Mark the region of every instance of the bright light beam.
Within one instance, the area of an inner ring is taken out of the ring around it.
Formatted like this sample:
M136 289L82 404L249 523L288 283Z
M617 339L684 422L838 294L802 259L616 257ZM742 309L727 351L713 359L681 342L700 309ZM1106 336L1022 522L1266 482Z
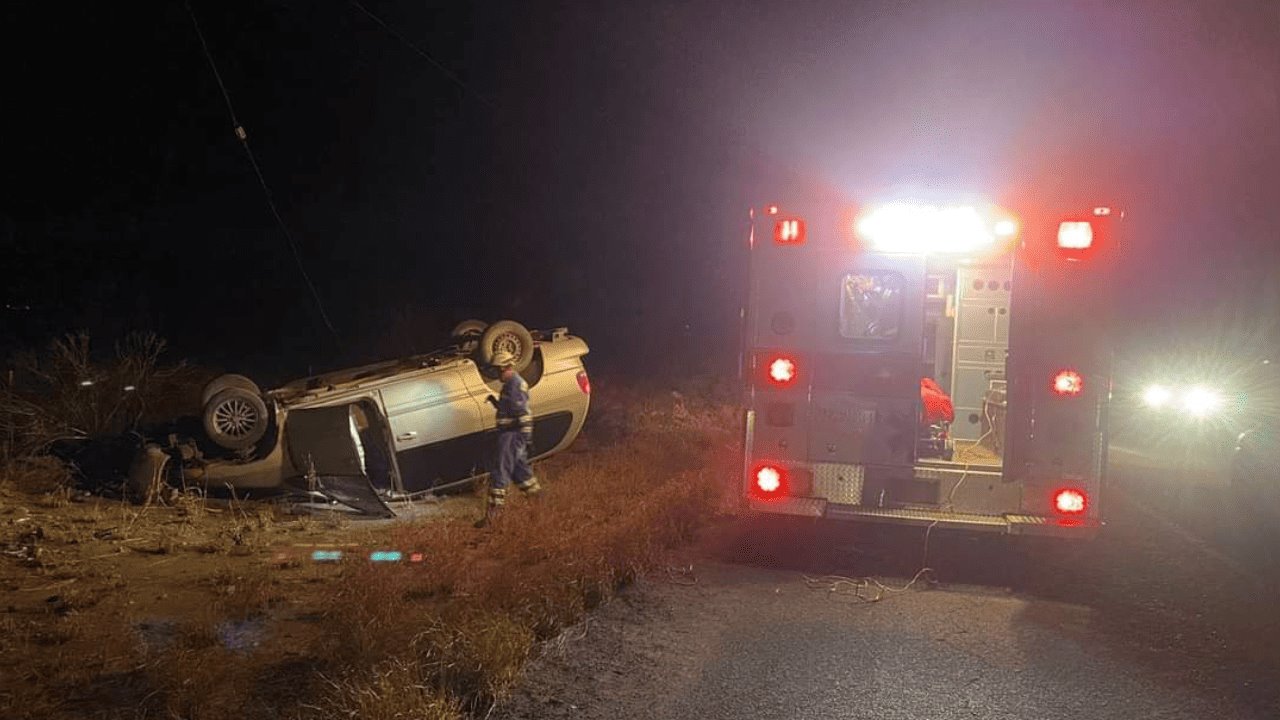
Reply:
M1189 390L1183 398L1183 407L1195 417L1205 417L1217 410L1222 405L1222 397L1217 393L1201 386L1197 386Z
M1146 388L1143 394L1143 401L1146 406L1153 408L1160 408L1165 406L1172 400L1173 394L1171 390L1163 386L1157 385L1153 385Z

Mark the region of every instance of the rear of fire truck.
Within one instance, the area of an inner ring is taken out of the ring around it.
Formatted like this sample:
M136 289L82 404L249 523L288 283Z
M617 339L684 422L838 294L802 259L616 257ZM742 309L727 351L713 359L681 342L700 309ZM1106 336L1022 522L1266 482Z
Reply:
M993 206L894 203L858 209L801 203L753 209L750 245L750 282L744 317L744 496L753 511L814 517L940 526L1012 533L1091 537L1102 524L1110 385L1109 285L1120 214L1102 206L1079 212L1018 216Z

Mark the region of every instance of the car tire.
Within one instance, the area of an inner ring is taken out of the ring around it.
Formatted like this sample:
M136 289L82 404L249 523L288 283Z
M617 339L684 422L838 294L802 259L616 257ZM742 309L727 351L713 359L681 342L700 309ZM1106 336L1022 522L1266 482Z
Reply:
M256 395L260 395L261 391L258 385L248 377L238 374L224 374L215 378L204 386L201 396L201 407L207 406L209 402L216 394L228 388L239 388L250 392Z
M503 320L493 324L486 329L480 339L480 359L487 366L492 364L493 357L501 349L513 354L516 359L515 366L516 372L523 372L533 360L535 346L531 333L520 323L508 320Z
M227 387L215 394L204 406L202 417L204 428L209 438L220 447L230 450L244 450L252 447L265 435L269 422L268 408L260 394L241 387Z
M478 339L485 331L490 326L486 322L476 319L467 319L457 324L452 331L450 336L454 339Z

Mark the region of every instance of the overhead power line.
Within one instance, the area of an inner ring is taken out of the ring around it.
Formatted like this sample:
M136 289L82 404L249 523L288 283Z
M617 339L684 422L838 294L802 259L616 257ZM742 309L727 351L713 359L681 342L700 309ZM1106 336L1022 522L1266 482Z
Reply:
M471 90L459 76L421 47L407 38L357 0L350 0L350 4L371 19L398 40L432 65L465 93L469 94L491 110L495 110L494 106L482 96Z
M280 213L274 200L273 195L247 139L247 133L239 121L228 91L209 48L196 16L188 0L184 0L184 4L191 20L205 56L224 99L232 124L234 133L244 151L264 193L267 204L287 242L298 270L308 288L322 321L336 343L340 343L338 335L326 311L316 288L305 268L297 243Z

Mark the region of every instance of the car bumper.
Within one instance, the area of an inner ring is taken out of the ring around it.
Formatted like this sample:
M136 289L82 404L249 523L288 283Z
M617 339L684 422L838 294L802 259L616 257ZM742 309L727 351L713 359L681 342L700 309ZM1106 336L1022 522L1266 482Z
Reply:
M1091 539L1097 536L1103 523L1095 518L1070 519L1011 513L996 515L951 512L922 508L880 508L832 503L820 498L783 498L769 501L751 500L748 507L755 512L852 521L912 525L1016 535L1043 536L1076 539Z

